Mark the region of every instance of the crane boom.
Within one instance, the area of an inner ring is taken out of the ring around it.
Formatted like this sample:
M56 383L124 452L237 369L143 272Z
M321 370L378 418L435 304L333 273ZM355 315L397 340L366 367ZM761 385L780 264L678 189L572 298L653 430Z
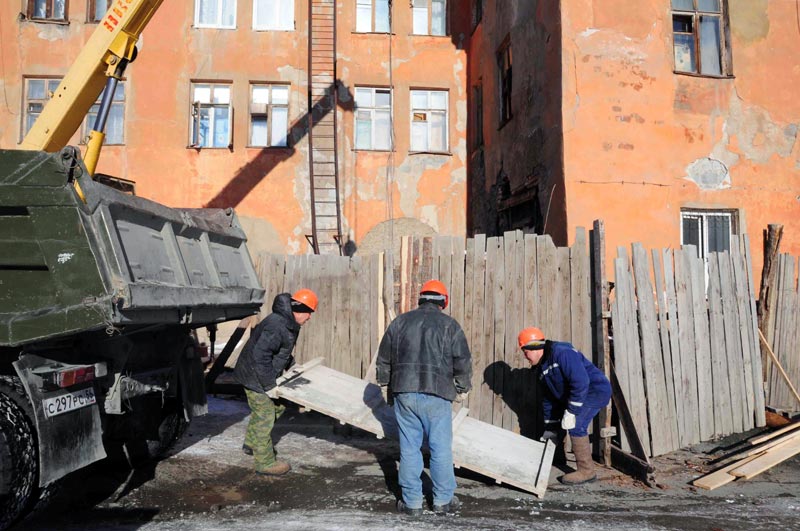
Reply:
M67 144L102 91L107 79L121 77L125 67L135 56L135 45L141 33L164 0L114 0L96 29L78 56L24 139L20 147L27 150L58 151ZM90 140L85 160L94 160L89 173L93 172L102 142L102 131L95 142ZM92 137L98 132L93 130Z

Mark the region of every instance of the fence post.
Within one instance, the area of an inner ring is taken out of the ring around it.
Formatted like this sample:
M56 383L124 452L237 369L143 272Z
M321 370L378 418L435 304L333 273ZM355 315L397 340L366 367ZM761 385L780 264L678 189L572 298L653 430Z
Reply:
M608 329L608 320L610 316L608 297L609 297L608 282L606 278L605 250L605 236L604 221L595 219L590 236L591 242L592 313L593 337L593 354L594 362L610 381L611 377L610 349ZM611 466L611 428L612 409L610 405L600 410L597 420L597 428L594 432L600 435L596 438L595 450L602 458L605 466Z

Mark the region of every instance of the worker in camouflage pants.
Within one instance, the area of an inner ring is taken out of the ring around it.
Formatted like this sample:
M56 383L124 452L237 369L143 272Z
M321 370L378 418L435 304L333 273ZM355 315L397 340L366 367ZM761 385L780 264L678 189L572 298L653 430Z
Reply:
M244 452L254 456L256 473L263 475L283 475L291 469L290 464L276 460L271 434L276 421L285 410L284 406L276 404L267 393L276 387L276 378L293 364L292 352L298 337L301 326L307 322L317 307L317 296L310 289L300 289L292 295L284 292L276 296L272 306L272 312L254 328L238 359L234 372L234 378L244 387L251 413L243 448Z

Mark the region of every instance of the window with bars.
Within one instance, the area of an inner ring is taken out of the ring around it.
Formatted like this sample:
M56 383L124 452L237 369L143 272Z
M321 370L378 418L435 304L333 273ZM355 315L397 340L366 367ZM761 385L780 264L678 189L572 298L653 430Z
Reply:
M199 82L192 84L192 98L190 143L191 147L202 148L232 148L232 120L233 112L231 104L231 83L217 83Z
M364 87L355 87L355 114L356 118L355 129L355 143L356 149L365 150L388 150L392 149L391 138L392 93L390 88Z
M88 0L87 11L87 22L99 22L104 17L106 12L112 1L113 0Z
M367 33L390 33L390 25L389 0L356 0L356 32Z
M47 102L51 99L57 88L62 78L24 78L25 89L24 108L22 130L22 138L28 133L44 108Z
M673 29L673 42L675 70L681 72L712 76L725 76L731 73L726 12L726 0L671 0Z
M478 149L483 146L484 142L483 133L483 92L482 81L480 81L473 88L473 131L472 144L473 150Z
M289 85L275 84L251 84L250 99L250 125L249 146L256 147L270 147L287 146L288 122Z
M125 107L125 85L124 81L120 81L117 85L107 119L104 133L105 133L104 145L120 145L124 144L124 129ZM85 142L94 126L105 89L105 87L94 104L90 109L84 122L83 131L83 137Z
M253 0L253 30L281 31L293 31L295 28L294 13L294 0Z
M446 16L447 9L446 0L412 0L412 33L416 35L426 35L445 36L447 31Z
M448 92L440 90L411 90L411 138L410 151L415 152L448 152Z
M45 21L59 21L57 22L67 21L67 0L27 0L27 15L29 19Z
M681 245L693 245L697 248L699 257L706 258L708 253L730 251L731 237L737 233L737 217L735 211L704 210L682 210L681 215Z
M511 106L512 90L512 53L510 40L510 36L507 36L497 53L497 57L499 78L498 82L499 90L500 112L500 127L507 122L513 117Z
M211 28L234 29L236 26L236 0L195 0L195 27L204 28Z

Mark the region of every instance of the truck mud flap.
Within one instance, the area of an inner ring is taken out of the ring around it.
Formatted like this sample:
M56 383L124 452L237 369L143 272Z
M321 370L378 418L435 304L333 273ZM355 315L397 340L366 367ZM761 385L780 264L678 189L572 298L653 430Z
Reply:
M39 487L44 486L74 471L106 457L102 439L102 427L98 403L91 403L94 392L91 382L53 391L43 390L41 379L33 373L33 369L47 364L51 361L34 355L25 355L13 364L27 392L34 409L34 418L38 435L39 463Z

